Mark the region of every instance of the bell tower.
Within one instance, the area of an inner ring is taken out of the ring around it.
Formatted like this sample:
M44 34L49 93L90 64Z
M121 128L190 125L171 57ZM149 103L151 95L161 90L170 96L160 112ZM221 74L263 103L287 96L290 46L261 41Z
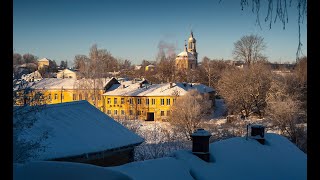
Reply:
M188 41L188 52L192 53L194 56L196 60L197 63L198 52L197 54L196 47L196 40L193 35L193 34L192 30L189 38Z

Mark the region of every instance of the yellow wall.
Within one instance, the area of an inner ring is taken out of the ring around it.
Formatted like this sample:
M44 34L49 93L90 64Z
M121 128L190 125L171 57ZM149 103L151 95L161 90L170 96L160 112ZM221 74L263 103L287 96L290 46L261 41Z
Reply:
M147 113L154 113L154 120L163 120L167 119L168 115L168 110L170 114L171 112L171 108L173 104L174 96L152 96L146 97L126 96L104 96L105 107L104 112L115 119L134 119L147 120ZM161 105L161 99L165 100L164 101L164 105ZM138 104L138 99L140 98L141 100L141 104ZM170 100L170 105L167 104L167 99ZM114 103L114 99L117 99L117 104ZM152 104L152 99L154 99L155 103L156 104ZM149 105L147 105L147 99L149 99ZM121 102L121 98L123 98L123 105ZM130 104L130 99L132 99L132 104ZM161 111L163 111L163 116L161 116ZM130 116L130 109L132 113ZM121 112L122 110L124 113L123 115ZM114 113L116 109L117 113ZM139 110L141 114L139 116ZM110 99L109 103L108 99Z
M33 94L36 92L41 92L46 100L46 104L55 104L59 103L77 101L82 100L86 100L100 110L103 111L103 103L104 103L102 95L103 94L103 90L96 90L97 97L95 102L93 96L93 90L82 90L74 89L76 90L70 89L65 90L57 89L49 89L45 90L34 90ZM23 103L19 101L20 102L16 104L18 105L22 105Z

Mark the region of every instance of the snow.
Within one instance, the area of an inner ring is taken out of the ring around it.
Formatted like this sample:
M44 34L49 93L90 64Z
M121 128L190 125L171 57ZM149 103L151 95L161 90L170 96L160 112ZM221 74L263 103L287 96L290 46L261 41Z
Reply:
M125 174L129 175L132 179L141 180L177 180L181 179L186 180L193 180L192 176L190 176L189 170L190 169L186 166L180 161L174 158L170 157L164 157L166 158L162 158L151 160L142 161L129 163L124 165L113 167L106 167L106 169L117 170Z
M38 89L42 90L43 89L72 89L70 90L81 88L79 89L84 88L80 86L83 85L88 84L89 86L93 86L93 79L79 79L79 80L72 78L67 78L63 79L59 78L44 78L37 82L30 83L29 86L33 89ZM98 89L103 89L104 85L105 85L107 80L109 80L110 79L105 79L101 78L103 79L97 79L96 81L96 85Z
M207 131L206 131L203 129L198 129L190 136L211 136L211 134Z
M16 180L121 180L130 180L130 177L120 172L98 166L86 164L79 163L46 161L39 161L37 162L33 162L26 164L14 164L13 169L13 179Z
M170 89L170 83L156 84L142 84L141 88L139 83L133 83L130 81L125 81L127 82L123 82L120 84L115 84L110 87L104 95L108 95L129 96L174 96L176 92L179 92L179 95L183 95L187 93L188 90L196 89L197 90L201 93L208 93L214 91L214 89L205 85L197 83L172 83L172 87ZM124 84L125 88L123 86Z
M206 163L195 156L189 151L179 151L175 153L175 157L181 160L190 167L193 175L198 179L206 180L213 179L217 180L222 179L258 179L262 180L264 179L268 180L273 179L288 179L292 180L297 179L307 179L307 156L286 138L276 134L269 133L265 135L266 145L262 145L255 140L249 138L247 141L245 137L237 137L212 143L210 145L210 157L213 162Z
M53 178L58 179L84 179L88 177L92 179L109 179L114 175L118 177L126 175L133 179L144 180L151 180L164 179L172 180L180 179L215 180L238 179L280 180L285 179L296 180L307 179L307 155L300 150L285 137L271 133L265 134L266 144L262 145L254 139L242 137L237 137L215 142L210 144L210 162L205 162L196 156L189 150L182 150L174 152L171 157L167 157L143 161L133 162L119 166L109 167L104 167L105 175L101 167L90 165L83 165L70 163L42 162L38 164L34 163L27 165L18 167L14 166L14 178L19 179L48 179ZM112 174L106 178L108 173ZM63 178L60 175L64 174Z
M143 142L142 138L121 125L110 117L99 110L86 101L76 101L65 103L48 105L42 110L36 114L37 121L35 123L32 128L25 131L20 137L31 140L35 139L44 132L48 131L48 138L43 143L46 147L45 151L38 154L37 160L42 160L66 157L70 156L81 155L88 153L98 152L126 146L139 144Z

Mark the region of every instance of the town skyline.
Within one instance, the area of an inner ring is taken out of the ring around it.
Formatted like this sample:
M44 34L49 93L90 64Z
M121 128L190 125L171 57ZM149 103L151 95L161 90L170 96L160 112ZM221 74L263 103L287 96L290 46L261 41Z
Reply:
M270 62L295 62L298 43L298 25L297 20L298 12L295 4L288 8L288 22L284 31L281 23L272 24L272 28L268 29L269 24L264 22L266 14L266 8L261 5L261 12L260 16L261 28L256 24L256 15L251 12L251 5L242 11L240 2L208 1L202 0L196 3L192 1L147 1L139 0L134 2L125 0L115 1L77 1L77 4L63 1L46 2L33 0L27 2L15 0L13 4L13 51L21 54L30 53L40 58L49 58L58 62L67 60L72 65L75 55L81 54L87 55L91 46L96 43L99 48L108 50L114 57L129 60L134 64L139 64L144 60L155 60L158 52L158 47L161 43L166 46L175 48L175 53L179 54L184 48L184 44L190 35L191 29L197 41L198 61L201 62L204 56L214 59L222 59L226 60L233 59L232 51L235 43L243 36L253 34L263 37L268 49L264 53ZM307 30L305 18L301 28L302 53L307 56Z

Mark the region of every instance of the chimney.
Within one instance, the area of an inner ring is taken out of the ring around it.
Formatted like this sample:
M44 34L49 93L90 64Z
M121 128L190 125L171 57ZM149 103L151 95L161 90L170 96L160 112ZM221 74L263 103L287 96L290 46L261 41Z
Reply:
M124 83L122 86L124 89L126 87Z
M170 83L170 88L174 87L173 86L173 83L171 81Z
M264 135L265 127L261 125L253 125L249 126L251 127L251 138L256 140L263 145L265 144L265 140Z
M140 87L141 89L142 87L142 83L139 83Z
M209 143L209 138L213 135L207 131L201 128L199 129L197 129L192 135L191 133L192 143L192 153L197 156L201 159L207 162L211 161L210 160Z

